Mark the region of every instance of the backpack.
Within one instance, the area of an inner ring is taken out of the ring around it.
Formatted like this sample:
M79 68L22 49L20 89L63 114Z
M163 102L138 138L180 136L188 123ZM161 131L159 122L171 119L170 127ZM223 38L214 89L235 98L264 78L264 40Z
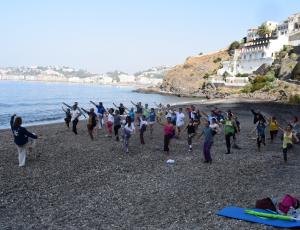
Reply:
M299 200L296 198L292 196L287 194L287 195L284 196L283 200L279 203L279 207L278 207L280 211L286 214L287 214L290 208L292 207L296 209L299 208Z

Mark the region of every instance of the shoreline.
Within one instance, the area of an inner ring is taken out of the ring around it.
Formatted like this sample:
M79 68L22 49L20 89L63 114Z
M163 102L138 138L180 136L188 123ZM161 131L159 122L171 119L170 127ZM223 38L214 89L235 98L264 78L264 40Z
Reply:
M173 107L178 107L192 105L192 104L197 106L204 105L202 106L220 105L225 104L223 105L230 104L251 104L255 105L260 104L267 104L272 103L281 105L292 106L292 107L297 105L292 105L281 102L275 101L271 101L253 99L245 98L228 98L226 99L209 99L211 100L203 99L198 99L192 100L192 99L181 102L175 103L171 103L169 104ZM28 124L24 123L24 127L35 127L51 125L64 124L63 118L58 120L47 122L48 121L42 122L33 122ZM0 128L0 133L11 129L10 128L9 126L5 128ZM84 122L88 119L81 119L79 120Z
M6 79L0 79L0 82L3 81L23 82L29 82L46 83L65 84L80 84L98 86L108 86L123 87L142 88L140 89L151 87L154 85L149 84L123 83L107 83L89 82L79 82L61 81L57 81L39 80L24 80Z

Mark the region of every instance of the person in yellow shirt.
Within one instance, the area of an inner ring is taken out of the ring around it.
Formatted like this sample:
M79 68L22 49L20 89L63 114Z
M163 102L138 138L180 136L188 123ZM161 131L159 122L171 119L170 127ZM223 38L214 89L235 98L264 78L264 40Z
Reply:
M279 125L277 121L276 117L271 117L269 121L269 128L271 140L271 143L273 143L274 138L276 138L279 128Z
M284 162L287 162L287 154L289 148L290 150L293 146L293 143L295 143L299 142L298 138L293 134L292 129L292 125L291 127L290 123L284 131L282 128L280 128L283 132L283 142L282 146L283 152Z

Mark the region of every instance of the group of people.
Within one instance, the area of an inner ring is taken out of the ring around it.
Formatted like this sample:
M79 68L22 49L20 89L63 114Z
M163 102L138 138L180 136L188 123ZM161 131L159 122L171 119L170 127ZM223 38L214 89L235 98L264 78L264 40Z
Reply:
M171 140L181 138L183 132L187 132L187 144L189 153L193 150L193 141L195 137L204 137L203 144L203 149L204 163L212 163L211 151L214 141L215 136L220 134L223 129L226 146L226 154L231 154L231 148L241 149L237 144L238 135L241 131L241 126L237 115L230 110L225 112L215 108L208 114L198 109L193 105L186 108L184 113L183 108L176 109L169 105L156 104L156 108L149 108L148 104L143 105L139 102L135 103L131 101L133 107L129 109L121 103L118 106L113 102L114 108L105 108L102 102L97 103L89 101L94 107L87 109L80 107L76 101L72 106L65 103L64 102L62 108L65 113L65 123L68 128L72 125L72 132L76 135L78 134L77 127L80 117L83 116L87 119L87 129L91 140L94 140L96 132L100 129L106 129L106 136L112 138L114 134L116 142L122 140L125 153L129 153L129 141L132 135L138 130L141 145L146 145L144 134L149 128L149 133L150 139L152 139L155 124L163 126L164 140L164 151L168 155L170 151ZM259 111L250 110L254 117L253 121L254 125L253 132L256 132L256 139L258 151L261 151L261 144L266 145L266 129L269 128L271 144L276 137L279 131L283 131L282 140L283 157L285 162L287 161L287 151L291 148L293 144L299 141L300 129L298 118L295 116L285 129L281 128L275 117L268 117ZM11 118L11 128L13 133L19 156L19 166L25 166L27 148L31 149L35 143L33 140L37 139L37 135L29 132L22 125L22 119L14 114Z

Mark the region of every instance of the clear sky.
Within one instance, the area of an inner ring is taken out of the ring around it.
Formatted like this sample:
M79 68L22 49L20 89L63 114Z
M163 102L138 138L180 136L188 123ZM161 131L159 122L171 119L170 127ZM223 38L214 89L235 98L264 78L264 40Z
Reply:
M183 62L187 56L217 50L226 46L233 40L238 40L245 36L246 30L250 27L258 25L267 20L280 21L286 19L289 15L300 11L300 0L253 0L249 1L235 0L84 0L2 0L0 4L0 66L65 65L100 73L118 69L129 73L155 66L166 65L175 65Z

